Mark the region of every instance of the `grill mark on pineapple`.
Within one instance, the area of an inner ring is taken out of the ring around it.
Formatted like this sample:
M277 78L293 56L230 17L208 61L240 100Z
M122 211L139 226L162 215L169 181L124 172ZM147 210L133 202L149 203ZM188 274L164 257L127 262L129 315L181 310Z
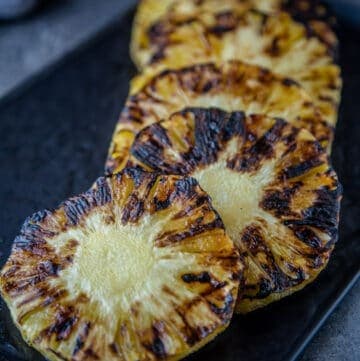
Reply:
M299 190L303 184L302 182L297 182L292 184L292 185L288 187L284 187L280 190L266 190L262 200L259 205L263 209L273 214L280 219L283 216L291 216L289 215L297 216L291 209L291 202L293 197Z
M46 292L46 290L44 289L38 289L34 294L27 298L26 298L18 304L18 308L20 308L26 305L27 304L32 302L42 297ZM20 324L21 324L23 320L23 318L27 316L29 313L25 313L21 318L18 318L19 325Z
M86 355L85 359L89 358L95 360L100 360L100 358L96 352L90 347L84 350L85 357Z
M201 297L197 297L187 303L186 308L186 310L192 310L190 309L198 304L204 304L208 309L211 313L217 317L217 320L215 321L211 324L207 326L204 326L200 324L196 325L196 327L192 329L196 335L197 339L200 340L206 337L212 332L212 328L216 327L218 323L223 324L224 322L220 315L217 314L211 306L210 302L207 300L206 295L210 295L214 292L213 290L207 292L203 294L201 294ZM226 301L225 299L224 302Z
M225 298L224 305L223 307L219 307L213 303L209 302L210 307L211 311L217 315L223 322L227 322L231 318L233 311L233 307L235 300L231 293L228 293Z
M91 322L85 322L83 326L77 337L75 342L75 346L72 355L73 357L81 351L79 350L82 350L85 344L87 337L88 339L89 332L91 328Z
M43 330L39 335L39 339L50 339L54 335L56 336L56 340L60 341L68 339L71 334L73 330L77 325L79 318L74 306L70 305L64 306L59 306L56 311L52 325Z
M70 226L76 226L84 216L88 214L92 207L85 195L81 195L83 196L76 197L64 202L64 205L63 205L65 213L67 217L67 225Z
M156 322L152 325L151 332L152 334L152 338L151 342L143 342L143 346L152 353L158 358L161 359L165 359L168 354L166 350L165 346L162 340L162 336L166 334L166 331L165 331L163 322Z
M43 303L42 302L41 307L46 307L50 305L56 301L67 296L68 296L68 291L64 290L66 289L62 289L58 290L56 288L53 292L49 291L45 291L48 295L45 299Z
M221 130L221 140L222 142L226 142L230 141L233 137L240 136L244 136L245 132L246 132L245 127L245 121L246 117L244 112L240 111L236 111L238 112L234 112L230 113L230 116L224 127Z
M172 146L172 144L169 138L166 130L157 123L154 123L152 129L152 136L157 143L170 147Z
M20 274L23 272L17 272L21 270L21 267L18 265L14 265L10 267L4 272L4 270L2 270L1 278L2 277L6 278L10 278L14 276L15 276L16 273Z
M327 187L323 187L314 191L317 197L312 206L309 207L302 211L302 219L289 219L283 222L286 226L290 227L308 226L316 228L327 233L330 237L327 247L332 246L337 240L337 233L339 214L340 209L339 202L342 191L340 186L334 189L330 189Z
M281 38L277 36L273 38L271 44L268 46L269 47L263 50L267 53L268 53L269 56L273 57L277 57L281 55L281 50L279 44L279 43L281 40Z
M49 245L48 246L44 240L37 237L32 236L29 234L27 235L21 234L15 238L14 243L14 247L13 247L15 251L23 252L27 252L31 254L36 255L40 257L44 257L52 251L51 247Z
M47 261L40 262L38 265L37 269L40 274L46 274L47 277L55 276L59 276L58 275L59 270L61 270L61 265L58 264L52 260L45 260Z
M313 158L307 159L300 163L295 165L292 165L283 169L279 177L285 179L289 179L299 177L299 176L304 174L312 169L325 163L323 159L319 158L317 155Z
M115 216L113 215L106 215L103 220L104 220L104 221L106 225L110 225L115 223Z
M208 93L213 89L217 89L221 83L221 73L219 68L217 68L215 64L211 63L207 63L203 64L198 64L190 66L176 70L169 71L169 75L174 79L174 82L178 83L180 88L192 93L198 94L204 92ZM162 74L162 76L158 79L154 78L153 80L155 85L159 81L160 85L166 74Z
M199 196L196 202L186 207L182 210L173 215L171 219L173 220L177 220L185 217L194 211L198 208L203 207L209 211L209 207L207 206L209 202L209 196L207 195L203 195L199 194Z
M40 305L40 307L46 307L57 300L64 297L68 295L67 291L63 289L51 288L46 285L42 285L44 286L38 287L35 291L35 293L18 304L19 309L20 308L29 303L36 300L36 299L40 299L45 297L45 299ZM31 309L27 312L22 314L18 321L20 325L23 321L23 319L35 310L39 306L35 306L35 307Z
M166 45L168 39L167 39L171 32L171 24L169 24L169 21L164 20L166 21L159 20L151 25L147 30L147 35L152 46L156 45L157 46ZM179 25L184 23L178 23L178 25Z
M115 355L119 355L119 350L118 345L114 342L110 344L109 343L109 348L112 354Z
M203 194L196 179L195 179L191 177L187 177L183 178L177 179L176 180L174 184L174 188L173 197L176 198L174 197L181 199L184 197L189 199L193 198L196 199L197 195L197 194L201 193Z
M63 361L68 361L68 358L65 358L61 353L50 348L47 348L47 351L51 352L52 354L58 358Z
M225 282L220 282L211 278L209 282L207 282L211 287L200 293L200 297L196 298L187 304L187 308L190 309L194 305L198 303L205 302L211 312L215 314L219 318L223 324L228 322L231 318L233 309L233 305L236 300L232 297L231 291L227 291L225 298L223 298L223 288L228 284ZM218 299L218 298L222 299L223 307L219 307L208 299Z
M317 0L313 1L306 0L284 0L281 5L281 10L288 12L291 16L293 18L304 25L306 29L308 37L318 37L328 48L329 55L335 60L338 60L338 43L334 33L333 32L337 27L337 22L334 14L330 11L329 7L322 2ZM322 29L318 31L314 24L319 23L322 25Z
M132 223L136 223L141 217L145 211L145 201L147 198L149 193L156 182L158 176L154 173L148 173L141 170L137 168L126 168L123 173L130 177L134 183L135 187L140 189L143 188L144 192L141 196L134 191L130 194L128 199L122 211L122 216L121 220L122 224Z
M25 241L19 241L19 238L23 239L23 235L18 236L15 241L22 246L15 246L16 252L10 257L21 261L15 270L20 267L28 257L32 257L36 259L36 262L33 266L31 274L24 272L19 272L15 273L13 268L11 274L1 276L6 276L6 281L4 285L4 290L12 296L10 297L15 297L31 288L41 289L45 287L44 283L49 279L58 277L60 271L68 267L71 262L72 264L72 257L66 253L73 252L76 245L73 240L68 241L61 255L56 255L54 248L50 247L46 242L45 239L39 239L41 226L36 227L32 226L29 231L27 222L22 229L22 233L25 234L28 239ZM36 240L30 240L34 238L31 232L35 230ZM40 261L40 259L44 259L44 261Z
M51 216L50 211L46 210L35 213L26 219L21 229L19 236L15 238L14 245L14 249L26 250L31 251L34 249L38 249L39 254L43 254L41 249L45 243L43 239L44 237L49 238L55 237L58 233L57 231L53 231L47 228L45 228L47 219Z
M338 104L336 100L330 96L324 95L319 95L318 98L320 101L326 102L333 106L337 108L338 106Z
M93 193L97 205L101 206L111 202L112 198L110 187L108 182L106 178L105 177L101 177L96 181L95 192Z
M127 203L123 210L121 221L123 225L124 225L130 222L132 223L136 223L142 215L144 212L144 202L138 198L139 197L135 194L131 194Z
M276 143L280 140L282 133L286 125L285 121L281 119L276 119L275 123L270 129L266 131L264 135L257 139L254 143L247 147L241 150L241 153L236 155L228 160L227 163L228 168L236 170L238 172L253 172L259 169L263 160L269 159L274 156L274 147ZM250 116L254 119L261 116Z
M171 288L166 285L162 286L162 291L169 295L170 296L174 298L177 298L178 296Z
M191 347L201 340L200 336L196 329L192 328L186 319L186 315L187 309L191 306L186 304L182 308L178 307L174 309L177 315L178 314L184 324L185 328L181 330L186 343Z
M246 227L242 233L241 241L248 250L249 254L256 259L257 254L262 252L266 257L266 263L258 261L263 270L266 274L268 278L262 277L260 278L257 283L259 287L255 295L253 295L254 285L247 285L245 282L245 294L242 298L249 299L262 299L267 297L272 293L277 292L281 292L291 287L293 287L301 283L305 280L305 275L302 269L298 269L289 263L288 264L289 269L296 273L295 278L288 276L279 268L271 251L268 247L259 226L253 224Z
M183 274L181 277L184 282L189 283L197 282L204 283L209 283L211 282L211 278L209 273L205 271L199 274L195 274L191 273Z
M225 11L219 12L215 14L215 25L211 26L207 31L207 32L215 35L220 37L224 33L231 31L235 29L237 25L237 20L236 16L233 12L229 10L230 11Z
M153 173L144 172L143 170L136 168L128 168L124 169L123 174L124 176L129 178L133 181L136 188L140 188L142 185L147 184L148 187L151 187L151 183L152 184L156 181L157 175ZM122 178L121 177L120 172L118 177Z
M299 83L293 79L287 77L282 80L282 84L288 87L294 86L299 87L301 87Z
M123 110L120 115L120 117L117 124L126 125L124 124L129 125L133 123L138 124L143 124L143 118L144 118L146 114L144 110L139 106L144 95L140 94L138 95L131 95L126 102L125 106Z
M198 164L207 165L205 164L210 164L216 161L219 148L218 140L219 126L219 117L216 117L215 112L198 112L195 108L193 111L195 118L195 142L194 147L192 151L193 156L195 156ZM184 115L188 114L191 110L190 109L183 112Z
M308 227L302 226L293 225L289 225L289 227L293 232L295 236L303 242L308 245L315 250L315 249L320 250L322 249L322 243L321 239L317 236L315 232Z
M336 27L337 23L336 19L334 15L331 11L329 7L322 1L316 0L283 0L281 3L281 10L286 11L291 14L294 19L305 24L306 24L310 21L316 20L321 21L327 24L331 27Z
M226 142L233 137L241 135L244 131L243 125L243 121L245 117L243 112L236 112L229 114L219 109L213 108L208 109L194 108L188 108L178 113L185 117L193 115L195 118L195 144L189 144L190 151L185 154L180 154L182 161L175 163L167 160L165 153L165 149L170 147L170 140L162 143L161 139L155 139L154 132L161 128L161 125L152 125L141 133L132 147L131 152L133 156L144 164L152 168L160 171L165 168L168 172L177 174L190 173L197 164L205 165L213 163L217 160L218 154L222 147L222 143Z
M246 249L248 249L251 253L255 253L259 251L260 250L264 250L265 244L264 240L262 236L260 227L256 225L253 224L246 227L243 231L241 237L241 241L246 245Z
M153 55L151 57L149 61L149 65L155 64L159 62L164 59L165 59L165 56L166 46L160 46L157 51L155 51Z
M212 277L207 271L205 271L198 274L191 273L183 274L180 278L186 283L197 283L195 282L204 283L208 283L211 287L210 292L215 289L219 289L225 286L227 284L223 282L220 282ZM205 295L207 293L205 293L201 295Z
M170 231L162 233L156 238L155 243L156 247L164 247L169 246L174 243L180 242L184 240L217 228L223 228L223 224L221 219L217 216L215 220L209 223L205 224L201 223L201 218L199 224L189 227L187 230L175 233L173 233Z
M49 306L56 301L62 298L65 298L68 294L66 290L62 289L58 290L55 288L51 288L45 285L37 290L36 290L38 298L48 295L47 296L44 301L39 304L40 305L35 305L29 309L25 312L20 312L17 318L18 324L23 324L25 319L30 315L40 309ZM22 302L18 307L20 309L26 304L32 301L27 299Z
M5 282L4 286L4 290L8 293L13 297L17 296L31 287L35 287L39 284L43 283L45 281L49 278L53 278L58 276L57 272L59 268L56 265L56 268L51 267L47 269L38 266L32 275L24 275L24 278L19 278L16 274L11 278ZM51 261L46 261L51 264Z
M170 207L171 203L170 197L165 198L167 199L161 200L156 197L154 199L155 211L157 212L163 210L164 210Z

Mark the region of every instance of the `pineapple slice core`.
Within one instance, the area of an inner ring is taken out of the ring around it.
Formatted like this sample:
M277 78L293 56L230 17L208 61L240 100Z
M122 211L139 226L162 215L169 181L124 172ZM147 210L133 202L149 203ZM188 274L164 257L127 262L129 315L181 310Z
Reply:
M74 230L73 235L75 239L79 239L82 245L77 250L74 261L74 267L64 269L62 277L67 278L67 283L86 294L90 294L104 306L112 302L117 303L121 301L133 299L141 290L143 285L151 271L155 261L151 233L152 228L145 217L140 224L133 225L129 224L123 225L119 222L104 224L100 214L95 213L88 218L85 229L92 229L92 232L84 232L82 228ZM127 305L123 302L121 308L127 309ZM144 239L149 240L144 243Z
M253 223L256 217L266 217L267 215L259 206L260 201L262 200L265 187L273 181L274 167L274 162L269 162L265 164L255 173L248 173L240 174L226 166L226 158L194 173L193 176L199 183L202 188L211 196L214 208L217 209L224 223L229 236L236 242L239 238L240 234L247 224ZM231 143L224 153L229 155Z

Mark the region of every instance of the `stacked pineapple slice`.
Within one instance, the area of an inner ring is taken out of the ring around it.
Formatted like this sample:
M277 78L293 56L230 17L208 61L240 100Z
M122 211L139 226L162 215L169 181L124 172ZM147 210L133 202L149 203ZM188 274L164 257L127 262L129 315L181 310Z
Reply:
M261 114L246 115L242 112L229 113L218 109L189 108L172 115L166 120L154 124L140 132L132 146L130 164L149 170L168 174L191 175L211 197L213 205L218 211L225 225L225 229L243 256L246 266L244 276L245 286L243 298L238 299L236 311L243 313L256 309L302 288L314 279L327 263L336 238L338 217L339 188L336 174L329 165L326 152L307 130L294 127L280 118L274 118Z
M106 168L107 174L115 173L125 166L129 155L129 151L136 135L143 128L162 119L167 119L171 114L188 106L207 107L218 107L227 111L243 110L247 113L264 113L270 116L279 117L286 119L295 126L309 130L322 143L324 147L329 148L333 138L333 127L321 113L305 90L290 78L286 78L271 72L267 69L241 62L233 59L220 64L208 63L189 66L179 69L170 69L156 75L139 90L135 92L129 97L121 114L113 136Z
M337 117L341 86L340 70L336 63L337 39L333 31L334 19L325 7L316 0L141 0L134 23L131 47L132 56L141 73L132 81L130 93L115 129L106 165L106 177L99 179L89 191L62 203L56 210L39 212L27 219L14 243L12 252L1 273L0 282L1 292L24 339L51 360L178 360L200 348L226 328L234 312L247 313L300 290L315 279L328 262L337 239L341 187L329 160Z
M198 348L225 328L230 320L237 295L242 269L237 249L225 232L222 220L212 207L208 196L192 178L161 175L134 169L127 169L112 177L99 179L92 190L64 202L56 210L39 212L27 219L14 243L13 251L1 274L1 286L4 298L9 305L14 320L26 340L51 360L135 360L178 359Z

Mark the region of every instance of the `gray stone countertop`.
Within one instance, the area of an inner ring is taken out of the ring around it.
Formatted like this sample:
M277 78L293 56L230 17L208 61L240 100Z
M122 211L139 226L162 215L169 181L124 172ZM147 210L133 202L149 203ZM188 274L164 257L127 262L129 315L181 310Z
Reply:
M346 295L344 299L325 323L318 333L311 342L300 359L302 361L355 361L360 360L360 282L358 281L350 292Z
M134 4L134 0L50 0L46 9L19 21L7 22L0 22L0 99L11 94L29 80L60 60L86 42L118 19L120 13L128 9Z

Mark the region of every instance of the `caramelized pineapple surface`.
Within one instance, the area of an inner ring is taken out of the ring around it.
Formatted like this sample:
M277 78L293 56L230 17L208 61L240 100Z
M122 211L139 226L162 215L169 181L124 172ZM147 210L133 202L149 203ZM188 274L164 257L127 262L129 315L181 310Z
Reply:
M314 280L327 263L337 239L341 187L334 171L331 167L326 152L308 131L296 128L280 118L273 118L262 115L246 115L242 112L228 113L218 109L190 108L174 114L168 120L153 124L139 133L132 147L130 164L149 170L172 174L187 174L197 179L200 185L210 196L214 206L222 218L227 232L236 244L247 265L245 272L245 296L237 302L237 312L245 313L266 305L298 290Z
M297 127L308 129L323 145L329 149L333 136L333 126L323 118L307 93L293 79L278 76L263 68L238 61L229 61L219 65L211 63L191 66L175 70L168 70L154 77L149 82L145 76L139 76L133 86L134 93L129 97L121 114L112 139L106 166L106 173L110 174L121 170L126 164L131 145L137 133L146 126L167 118L173 113L189 106L198 107L218 107L226 111L235 111L242 110L248 113L263 113L271 116L285 118Z
M66 201L53 211L41 211L27 219L19 235L15 240L12 252L1 273L0 282L1 292L10 309L13 319L27 342L51 360L174 360L182 358L206 343L224 329L230 321L237 296L243 266L233 243L225 233L222 221L212 207L208 196L198 185L195 179L183 177L159 175L134 169L128 169L110 178L100 178L90 191Z

